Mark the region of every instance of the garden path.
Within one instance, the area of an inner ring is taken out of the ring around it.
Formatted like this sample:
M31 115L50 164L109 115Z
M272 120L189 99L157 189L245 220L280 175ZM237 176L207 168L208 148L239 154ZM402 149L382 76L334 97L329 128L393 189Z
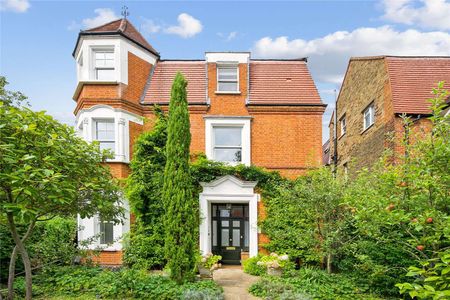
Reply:
M248 289L254 282L258 281L258 277L254 276L244 273L240 266L226 266L213 272L213 277L214 281L222 287L224 291L225 300L254 300L261 299L249 294Z

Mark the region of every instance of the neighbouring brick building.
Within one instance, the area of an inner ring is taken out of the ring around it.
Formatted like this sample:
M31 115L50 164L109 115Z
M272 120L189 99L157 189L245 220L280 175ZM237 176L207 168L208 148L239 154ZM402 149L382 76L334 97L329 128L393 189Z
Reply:
M404 155L402 143L405 133L402 115L408 115L413 122L413 132L430 132L431 123L428 118L430 114L430 103L426 100L433 97L431 89L437 87L438 81L445 81L447 90L450 86L450 57L414 57L378 56L376 57L355 57L350 59L345 76L329 126L330 134L329 153L331 153L331 163L335 160L337 151L337 166L345 172L353 173L362 168L371 166L380 159L386 149L391 149L395 154ZM338 123L335 129L335 119Z
M98 27L80 32L73 55L77 63L78 84L75 92L77 127L81 135L88 141L98 140L101 148L108 148L114 150L115 158L108 162L114 175L119 178L126 178L130 172L128 166L133 153L133 142L143 130L150 130L154 119L153 108L156 103L167 112L172 82L177 71L182 72L188 81L188 97L192 137L191 152L204 152L208 158L233 164L257 165L291 178L304 174L307 169L321 165L322 155L322 117L325 107L321 100L307 67L307 59L285 60L272 60L252 59L249 52L207 52L202 60L161 60L159 54L139 33L127 19L121 19ZM254 190L256 182L244 182L232 176L226 176L205 184L199 200L202 219L200 230L200 251L205 252L215 252L221 254L228 263L238 263L242 251L254 256L265 237L258 232L258 218L262 213L260 197ZM102 264L120 265L122 255L120 237L130 229L129 213L123 224L114 225L97 217L77 220L81 228L78 233L80 241L96 236L90 247L94 249L100 246L104 248L99 259ZM150 120L144 126L143 118Z

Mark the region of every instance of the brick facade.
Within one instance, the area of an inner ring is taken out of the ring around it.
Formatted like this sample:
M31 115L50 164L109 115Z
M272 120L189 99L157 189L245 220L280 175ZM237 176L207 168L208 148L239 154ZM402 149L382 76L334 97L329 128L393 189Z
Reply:
M281 99L276 99L277 103L273 105L266 103L259 105L248 103L249 93L249 63L238 63L239 81L239 93L230 94L217 92L217 64L208 62L205 66L207 98L204 102L190 103L189 108L192 140L190 148L192 154L205 153L205 116L241 116L251 117L251 130L250 134L251 146L251 164L263 167L269 170L279 171L283 176L294 178L305 173L308 169L318 167L321 162L322 116L325 108L317 94L317 103L296 105L291 98L289 103L280 105ZM153 105L142 100L151 84L149 80L154 69L152 65L132 53L128 53L128 83L106 84L80 83L74 97L77 103L74 114L97 105L101 104L132 113L145 119L144 125L129 121L128 128L130 161L133 156L133 145L140 133L152 129L154 122ZM100 255L92 259L104 265L120 265L122 261L122 251L102 251ZM113 177L121 179L127 178L130 172L128 164L123 162L108 162ZM258 245L259 251L265 251L261 246L269 241L266 235L258 233ZM264 205L259 201L257 213L260 219L265 217ZM159 103L164 112L168 112L168 103ZM291 78L282 78L283 84L289 85ZM197 84L192 81L187 84ZM292 64L295 69L297 64ZM301 66L306 70L306 65ZM314 83L310 84L315 89Z
M337 163L338 169L343 170L344 164L351 175L363 168L369 168L384 155L388 155L387 159L395 163L399 157L404 155L403 141L405 132L402 119L399 112L395 107L395 102L393 96L392 76L389 72L388 61L386 57L368 57L366 58L352 58L349 63L345 77L337 101L337 105L329 124L330 138L330 152L332 156L332 163L335 150L334 135L334 113L337 112ZM414 136L429 133L431 129L431 122L427 119L428 113L417 114L409 113L408 115L414 122L411 133L411 142L414 142ZM375 121L373 125L363 131L363 112L372 102L375 108ZM342 136L341 129L341 120L345 115L347 131ZM404 108L408 110L414 110L416 104L412 103L410 108ZM395 100L403 103L408 99ZM426 96L422 101L426 103ZM409 95L415 95L411 91ZM429 89L431 92L431 84Z

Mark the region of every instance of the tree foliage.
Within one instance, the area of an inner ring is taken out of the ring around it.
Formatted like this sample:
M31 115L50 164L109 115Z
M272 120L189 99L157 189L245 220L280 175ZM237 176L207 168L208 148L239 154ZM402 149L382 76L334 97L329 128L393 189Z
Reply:
M170 273L172 279L179 283L192 279L196 261L198 237L197 233L198 229L198 201L194 198L192 180L189 167L191 134L190 133L190 127L186 88L187 82L181 73L177 73L173 82L169 107L168 132L166 150L166 161L164 173L163 198L165 209L164 225L165 227L165 255Z
M15 254L20 253L25 267L27 282L27 298L31 298L31 265L25 243L32 232L36 223L57 216L73 217L77 214L84 218L100 213L105 217L114 221L119 221L121 209L116 205L119 201L119 188L114 182L108 169L101 164L104 160L106 154L100 152L97 145L87 143L77 136L72 128L58 122L44 112L35 112L27 108L13 106L15 96L2 88L0 92L1 98L6 98L12 100L7 106L0 102L0 217L1 222L7 223L16 246L11 254L10 275L14 275ZM19 223L27 227L26 232L21 236L17 229Z
M163 267L165 263L164 254L164 229L163 225L164 215L164 209L161 186L163 185L164 171L164 167L166 162L165 149L167 138L167 119L159 107L155 107L156 119L152 130L141 134L134 145L134 151L133 158L130 164L131 173L127 180L126 193L129 200L132 213L136 216L136 220L125 244L124 262L128 265L149 269Z

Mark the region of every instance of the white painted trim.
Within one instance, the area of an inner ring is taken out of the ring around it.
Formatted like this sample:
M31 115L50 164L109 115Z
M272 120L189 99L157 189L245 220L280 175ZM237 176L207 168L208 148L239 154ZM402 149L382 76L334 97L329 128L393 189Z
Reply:
M211 203L248 203L249 207L249 256L252 257L258 255L258 211L257 204L259 200L259 195L254 193L254 188L258 182L249 182L243 181L233 176L227 175L208 183L201 183L203 190L199 197L200 205L200 250L202 254L210 253L212 251L211 238L212 231L211 224Z
M206 52L205 54L205 58L206 62L210 63L227 62L246 63L249 61L250 57L250 53L248 52Z
M76 128L80 128L83 133L83 139L90 142L95 141L95 120L106 119L113 119L115 124L115 158L108 161L117 162L129 163L130 159L129 146L130 148L129 122L131 121L143 125L143 118L137 115L124 110L111 107L107 105L95 105L95 106L85 109L79 111L76 117Z
M242 149L242 159L241 163L249 166L251 163L251 117L231 117L220 116L216 117L205 117L205 151L207 158L212 160L214 159L213 148L213 126L237 126L242 127L241 139Z

